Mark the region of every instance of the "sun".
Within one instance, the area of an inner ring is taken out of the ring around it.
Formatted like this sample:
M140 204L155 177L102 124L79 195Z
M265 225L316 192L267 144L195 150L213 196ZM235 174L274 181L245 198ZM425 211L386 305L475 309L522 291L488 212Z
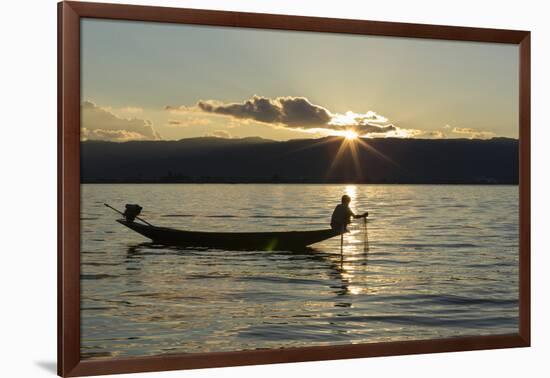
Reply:
M358 138L358 133L353 130L346 130L343 134L346 140L354 140Z

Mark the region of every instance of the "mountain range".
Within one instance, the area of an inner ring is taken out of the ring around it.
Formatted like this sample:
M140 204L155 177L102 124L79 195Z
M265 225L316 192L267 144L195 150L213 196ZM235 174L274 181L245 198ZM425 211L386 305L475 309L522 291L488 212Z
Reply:
M263 183L376 183L447 184L518 184L518 140L509 138L477 139L420 139L378 138L347 142L341 137L276 141L257 138L228 139L212 137L186 138L178 141L130 141L126 142L86 141L81 143L81 183Z

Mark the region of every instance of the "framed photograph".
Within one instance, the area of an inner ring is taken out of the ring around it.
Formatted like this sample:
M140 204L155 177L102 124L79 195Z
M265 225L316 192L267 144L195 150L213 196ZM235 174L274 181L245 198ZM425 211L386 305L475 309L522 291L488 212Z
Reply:
M77 376L517 347L530 346L530 32L520 31L77 2L59 2L58 114L59 122L58 375Z

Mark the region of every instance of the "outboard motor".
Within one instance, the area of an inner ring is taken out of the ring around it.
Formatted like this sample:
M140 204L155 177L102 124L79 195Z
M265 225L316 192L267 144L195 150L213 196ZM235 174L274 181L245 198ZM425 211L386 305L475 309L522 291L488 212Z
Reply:
M137 204L126 204L125 206L125 210L123 214L127 222L133 222L135 219L141 212L143 208Z

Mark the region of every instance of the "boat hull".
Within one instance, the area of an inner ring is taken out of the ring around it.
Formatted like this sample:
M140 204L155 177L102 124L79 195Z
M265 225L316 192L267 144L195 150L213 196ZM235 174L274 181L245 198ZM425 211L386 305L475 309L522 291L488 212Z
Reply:
M299 249L330 238L341 234L337 231L330 229L307 231L249 233L229 233L184 231L163 227L150 226L135 222L130 222L121 219L116 221L149 239L154 243L159 244L195 247L202 247L228 249L243 249L276 250Z

